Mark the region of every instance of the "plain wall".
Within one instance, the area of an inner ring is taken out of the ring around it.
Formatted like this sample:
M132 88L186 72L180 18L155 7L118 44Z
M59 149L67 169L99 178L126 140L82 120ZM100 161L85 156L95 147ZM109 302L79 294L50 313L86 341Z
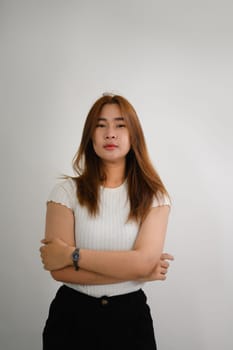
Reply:
M173 204L167 234L165 250L175 255L175 260L171 265L166 282L149 283L146 287L160 350L227 350L233 348L232 331L232 242L232 177L232 125L233 30L232 19L232 1L181 1L91 0L69 1L54 0L30 1L0 1L1 77L1 148L1 191L0 300L0 350L41 350L41 334L47 315L49 305L59 285L42 268L38 250L43 236L47 195L61 173L73 174L71 163L79 144L84 120L91 105L105 90L123 94L135 107L141 120L151 157L172 198Z

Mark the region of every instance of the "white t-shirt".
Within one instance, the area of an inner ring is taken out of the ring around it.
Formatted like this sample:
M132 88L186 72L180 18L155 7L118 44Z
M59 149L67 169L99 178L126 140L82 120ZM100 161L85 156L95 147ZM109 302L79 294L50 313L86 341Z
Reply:
M132 249L139 230L139 225L135 222L126 222L130 208L129 200L127 198L127 186L126 182L115 188L100 187L100 200L99 213L96 217L90 216L86 207L80 205L77 198L76 191L76 185L75 181L71 179L67 179L55 185L50 194L48 200L64 205L73 210L75 221L75 238L76 246L85 249L108 250L128 250ZM85 285L66 283L66 285L86 294L97 297L105 296L110 296L128 293L139 289L145 284L137 281L127 281L119 283L100 285ZM169 199L162 195L159 201L155 198L152 205L154 207L161 205L170 205Z

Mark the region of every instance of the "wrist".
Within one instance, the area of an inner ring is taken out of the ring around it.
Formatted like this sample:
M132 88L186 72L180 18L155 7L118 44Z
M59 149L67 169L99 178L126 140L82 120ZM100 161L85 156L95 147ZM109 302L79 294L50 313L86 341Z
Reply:
M72 259L73 266L75 270L76 271L80 270L79 269L80 251L80 248L76 247L73 251L71 255Z
M73 260L72 255L76 247L74 246L68 246L67 252L67 256L66 261L67 259L67 266L73 266Z

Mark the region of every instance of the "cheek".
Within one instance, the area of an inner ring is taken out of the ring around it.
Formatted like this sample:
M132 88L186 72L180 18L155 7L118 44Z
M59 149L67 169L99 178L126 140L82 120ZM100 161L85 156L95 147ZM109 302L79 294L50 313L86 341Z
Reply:
M129 135L127 134L125 135L124 136L124 144L126 148L130 149L131 148L131 144Z
M92 137L92 141L93 145L99 144L98 143L99 136L97 132L95 131Z
M125 139L128 140L126 142L130 145L131 144L130 140L130 136L128 130L127 131L125 135Z

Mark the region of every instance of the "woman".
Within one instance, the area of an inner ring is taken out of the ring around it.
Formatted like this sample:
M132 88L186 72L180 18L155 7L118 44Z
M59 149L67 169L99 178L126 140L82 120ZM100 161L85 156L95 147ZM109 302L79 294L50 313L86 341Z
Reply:
M49 314L43 333L43 350L57 349L80 348L96 350L132 349L155 350L156 344L152 320L145 293L142 288L145 281L164 280L169 265L167 260L174 259L170 254L162 254L170 207L169 196L158 174L150 162L141 126L134 108L124 97L117 95L103 95L94 104L88 114L84 127L80 146L74 159L73 166L77 176L67 178L55 186L48 198L45 237L42 241L43 245L40 249L42 261L45 269L50 271L53 278L58 281L63 282L50 306Z

